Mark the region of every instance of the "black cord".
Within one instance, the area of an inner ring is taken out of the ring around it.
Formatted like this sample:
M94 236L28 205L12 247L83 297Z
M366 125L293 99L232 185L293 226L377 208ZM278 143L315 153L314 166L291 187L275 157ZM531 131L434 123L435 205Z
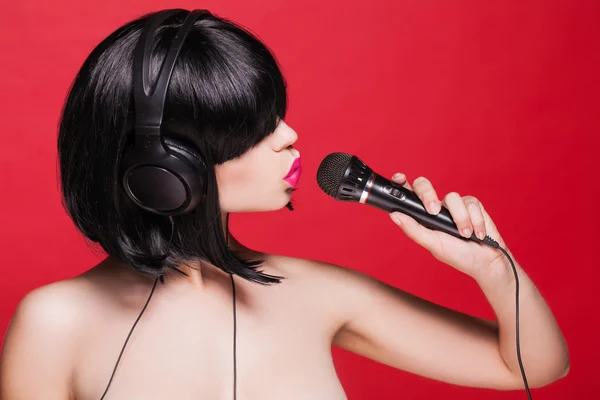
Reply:
M231 280L232 286L233 308L233 382L233 399L236 400L237 396L237 354L236 344L237 328L236 305L236 299L235 284L233 274L230 273ZM225 227L226 231L226 243L229 247L229 212L226 215L226 223Z
M237 396L237 377L236 342L236 333L237 329L236 314L236 300L235 285L234 281L233 274L230 274L231 278L232 285L233 301L233 375L234 379L233 388L233 396L234 400L236 400Z
M110 387L123 354L129 340L134 330L145 311L153 295L159 280L163 281L163 276L156 278L156 279L146 302L130 330L121 350L106 388L100 399L103 400L107 393ZM232 286L233 306L233 377L234 381L233 386L233 398L236 400L237 396L237 368L236 345L237 327L236 304L236 299L235 284L233 274L230 274ZM226 215L226 242L229 243L229 214ZM174 222L172 217L168 217L171 223L171 233L169 243L169 248L173 237L174 227Z
M136 326L141 318L149 303L155 290L159 278L156 278L153 286L149 296L145 304L130 330L119 355L113 370L107 386L103 394L99 400L103 400L107 393L114 377L118 366L127 344Z
M516 287L516 307L515 305L516 313L516 343L517 357L525 389L529 400L532 400L531 394L529 388L526 376L521 357L520 343L519 324L519 280L517 271L513 261L508 252L504 249L493 239L487 235L483 241L483 243L489 246L497 249L504 253L509 260L515 277Z

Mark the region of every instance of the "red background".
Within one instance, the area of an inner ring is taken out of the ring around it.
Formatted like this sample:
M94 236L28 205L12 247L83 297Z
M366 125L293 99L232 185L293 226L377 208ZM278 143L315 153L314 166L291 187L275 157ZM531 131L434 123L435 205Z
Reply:
M320 160L331 151L356 153L378 172L388 176L397 171L406 172L411 181L420 175L430 178L441 197L450 191L477 196L485 205L516 258L533 279L555 313L570 346L571 372L566 379L533 392L536 399L565 399L599 392L597 293L599 273L597 261L599 170L593 161L598 149L600 3L595 0L514 1L373 0L351 4L347 0L325 1L211 1L105 0L100 2L19 0L4 4L0 19L0 68L3 154L0 158L0 269L0 333L2 337L18 301L34 287L83 272L102 258L88 248L61 208L56 181L56 127L63 99L78 68L94 46L119 25L149 10L174 7L206 7L251 29L275 51L289 84L290 108L287 122L297 131L306 171L296 195L297 210L232 216L232 229L243 242L264 250L332 262L366 272L403 289L466 312L491 318L491 309L473 281L438 261L408 238L381 211L353 204L341 204L321 193L314 178ZM450 386L401 372L334 348L339 375L350 399L409 399L458 398L523 399L524 392L499 392Z

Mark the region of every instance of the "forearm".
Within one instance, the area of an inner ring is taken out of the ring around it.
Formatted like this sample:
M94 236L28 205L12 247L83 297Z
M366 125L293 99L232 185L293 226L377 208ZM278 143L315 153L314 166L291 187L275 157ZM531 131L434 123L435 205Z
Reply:
M531 280L513 258L518 273L519 283L519 325L521 356L529 385L533 387L546 385L562 377L568 372L569 360L566 343L563 336L551 311L543 298ZM505 257L505 262L497 264L476 279L497 316L499 331L499 351L510 370L516 375L521 376L516 349L516 330L515 299L516 281L509 260Z

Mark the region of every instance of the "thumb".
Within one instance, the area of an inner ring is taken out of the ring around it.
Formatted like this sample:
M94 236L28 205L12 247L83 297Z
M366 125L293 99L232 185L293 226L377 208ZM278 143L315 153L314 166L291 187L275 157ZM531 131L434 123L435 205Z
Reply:
M434 241L433 232L420 224L413 218L405 214L398 212L394 212L390 214L391 219L399 226L408 237L422 246L428 249L434 245Z

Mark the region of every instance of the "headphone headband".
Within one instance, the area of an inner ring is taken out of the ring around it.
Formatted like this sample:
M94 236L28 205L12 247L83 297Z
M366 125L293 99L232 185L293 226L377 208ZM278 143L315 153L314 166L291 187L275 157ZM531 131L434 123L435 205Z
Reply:
M140 135L160 135L160 130L167 90L177 58L184 42L197 19L208 11L204 10L194 10L188 14L172 43L161 67L154 89L149 89L149 66L154 35L161 23L170 17L185 10L169 10L152 17L147 23L144 28L135 50L133 70L134 97L135 105L135 134Z

